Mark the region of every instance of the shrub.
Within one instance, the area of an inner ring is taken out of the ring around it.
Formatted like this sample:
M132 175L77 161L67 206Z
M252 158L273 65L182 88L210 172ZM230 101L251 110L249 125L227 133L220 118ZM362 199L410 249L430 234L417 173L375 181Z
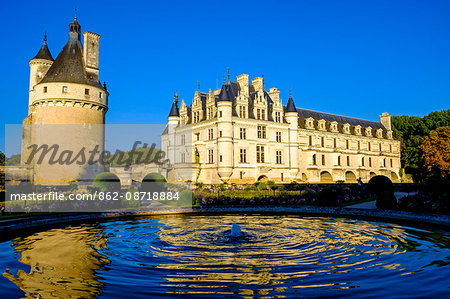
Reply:
M121 189L120 180L115 174L108 172L103 172L99 174L98 174L94 180L92 186L92 187L97 188L102 192L119 192Z
M194 193L190 190L184 190L179 193L179 199L180 203L182 206L186 206L195 205L196 197L195 199Z
M394 190L392 182L388 177L380 175L378 175L371 178L368 183L368 188L372 193L377 194L381 193L382 192L389 192L393 193Z
M376 207L379 209L395 209L397 206L397 200L393 192L388 191L384 191L377 194Z
M164 187L166 180L160 173L149 173L143 178L142 183L140 189L141 192L161 192L164 188Z
M327 187L323 189L317 194L317 200L319 205L328 206L336 206L337 204L338 192L337 192L330 187Z

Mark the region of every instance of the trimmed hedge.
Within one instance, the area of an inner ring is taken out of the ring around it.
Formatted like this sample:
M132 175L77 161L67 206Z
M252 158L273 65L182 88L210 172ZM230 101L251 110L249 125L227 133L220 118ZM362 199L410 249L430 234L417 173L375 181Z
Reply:
M92 186L92 187L97 188L102 192L119 192L121 189L120 179L114 174L110 172L103 172L99 174L98 174L94 180Z

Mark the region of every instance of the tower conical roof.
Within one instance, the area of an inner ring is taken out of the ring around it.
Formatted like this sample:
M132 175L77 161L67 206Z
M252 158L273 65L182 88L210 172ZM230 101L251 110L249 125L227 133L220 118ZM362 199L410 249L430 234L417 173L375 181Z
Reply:
M286 112L297 112L297 110L294 103L291 92L290 93L290 94L288 102L286 106Z
M47 38L46 33L44 37L44 42L37 54L33 59L42 59L51 61L55 61L54 60L47 45Z
M175 94L173 104L170 111L169 116L169 117L174 116L179 117L180 115L178 105L178 96L179 95Z

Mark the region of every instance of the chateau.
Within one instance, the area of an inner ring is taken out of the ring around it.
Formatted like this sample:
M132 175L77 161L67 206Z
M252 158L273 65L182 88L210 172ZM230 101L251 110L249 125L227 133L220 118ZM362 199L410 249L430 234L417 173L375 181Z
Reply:
M212 184L225 182L230 183L253 183L259 180L272 180L278 183L300 182L319 183L345 182L350 183L356 182L360 177L364 183L377 174L389 177L394 182L399 182L400 160L400 141L393 139L391 127L391 116L387 113L382 113L378 122L364 120L297 108L290 93L286 106L282 104L278 88L265 89L263 77L254 78L249 83L249 75L243 74L237 77L237 82L231 81L228 73L228 81L224 81L222 88L206 93L196 90L191 106L186 105L184 99L178 107L178 95L176 95L169 114L167 126L162 136L162 149L166 152L171 163L166 170L168 179L174 181L189 177L191 181Z
M89 150L98 146L99 152L104 150L104 133L105 115L108 109L108 93L106 85L102 86L99 80L99 43L100 35L90 32L83 33L84 47L81 41L81 28L76 17L69 25L69 36L68 41L55 60L53 58L48 47L46 35L43 44L35 57L29 61L30 74L28 115L23 122L22 159L21 164L25 163L30 155L29 145L35 144L42 145L50 145L57 144L61 150L68 149L76 152L83 148ZM58 167L58 165L51 165L46 161L37 164L33 160L30 164L35 181L42 183L65 183L85 177L93 177L102 170L101 165L93 165L92 169L86 169L86 165L75 163L69 167Z

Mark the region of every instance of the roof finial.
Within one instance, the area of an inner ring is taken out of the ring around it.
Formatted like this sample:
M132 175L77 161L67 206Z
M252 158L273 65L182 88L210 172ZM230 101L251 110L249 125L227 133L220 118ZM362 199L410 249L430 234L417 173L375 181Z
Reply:
M291 98L292 96L292 88L290 87L289 97Z
M199 80L197 80L198 90L199 93L200 91L200 84Z
M223 74L223 82L225 85L226 82L225 71Z
M227 67L228 73L228 84L230 81L230 69L231 68Z
M77 20L77 8L75 5L75 15L74 20Z
M265 90L264 79L264 75L262 75L262 82L263 92Z
M47 35L45 30L44 39L44 43L48 42L47 41Z
M177 105L178 101L178 95L177 91L175 91L174 100L174 101Z

